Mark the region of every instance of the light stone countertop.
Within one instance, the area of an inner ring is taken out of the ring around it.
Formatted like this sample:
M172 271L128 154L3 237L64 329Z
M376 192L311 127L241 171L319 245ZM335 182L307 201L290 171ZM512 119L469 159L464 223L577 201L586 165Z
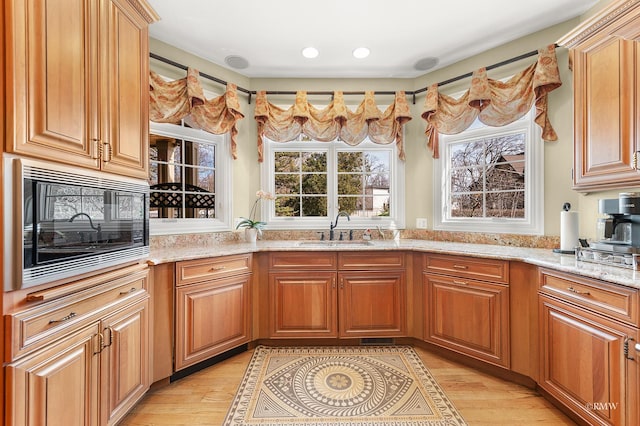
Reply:
M401 239L396 241L390 240L374 240L371 245L354 244L347 241L325 246L307 241L302 243L298 240L259 241L255 244L245 243L227 243L209 246L185 247L152 250L148 260L151 265L209 257L256 252L283 251L370 251L400 250L458 255L520 261L543 267L607 281L617 284L640 289L640 271L619 267L576 261L575 256L557 254L547 249L525 248L521 247L447 242L424 240Z

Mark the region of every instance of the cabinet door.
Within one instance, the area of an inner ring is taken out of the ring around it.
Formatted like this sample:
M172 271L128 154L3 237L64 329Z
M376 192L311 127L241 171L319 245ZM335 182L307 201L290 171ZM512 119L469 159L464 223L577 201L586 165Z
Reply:
M510 366L509 345L509 286L462 279L423 274L425 317L425 340L494 364L505 367Z
M629 425L636 424L632 417L637 417L637 400L630 400L637 389L637 360L627 359L624 354L625 340L629 337L635 338L637 331L627 326L611 321L545 296L540 296L540 337L541 363L540 386L584 419L588 424L609 425ZM635 390L627 394L627 389Z
M635 167L634 156L636 150L635 137L635 60L636 42L611 36L580 47L573 52L574 66L574 132L575 136L574 185L576 189L614 188L637 182L640 176Z
M102 0L101 26L100 37L101 55L99 59L101 76L100 98L104 104L101 109L100 120L102 151L102 169L110 172L148 179L148 135L149 131L148 120L148 38L147 23L126 1L110 0Z
M339 301L340 305L339 312L340 337L371 337L404 336L406 332L405 272L401 271L381 272L339 272Z
M228 278L179 287L176 290L176 344L175 371L207 359L239 345L246 343L250 340L250 321L249 294L251 275Z
M337 302L336 277L335 272L305 271L307 272L281 272L269 274L269 291L271 303L271 321L270 334L272 338L291 337L338 337L336 312Z
M97 53L94 46L96 35L91 29L96 27L96 2L83 0L66 0L63 8L60 3L42 0L8 0L13 33L12 42L7 48L8 84L7 98L10 105L8 112L13 114L12 121L14 133L6 142L7 151L89 167L98 168L97 153L90 139L97 138L97 122L91 118L95 116L95 97L91 94L97 84L96 69Z
M102 323L102 333L104 341L104 347L101 353L101 412L102 424L115 424L144 394L150 387L148 299L144 299L104 319Z
M99 390L98 371L99 361L98 324L94 323L31 356L6 366L7 425L20 426L74 426L99 425L98 416L98 394Z

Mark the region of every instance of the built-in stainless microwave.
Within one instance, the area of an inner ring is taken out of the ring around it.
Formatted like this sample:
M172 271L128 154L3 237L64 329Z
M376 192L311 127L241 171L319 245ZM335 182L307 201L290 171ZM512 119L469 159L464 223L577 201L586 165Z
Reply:
M147 257L149 253L149 186L146 181L6 154L4 158L4 278L4 290L9 291L47 283L52 283L105 268L137 262Z

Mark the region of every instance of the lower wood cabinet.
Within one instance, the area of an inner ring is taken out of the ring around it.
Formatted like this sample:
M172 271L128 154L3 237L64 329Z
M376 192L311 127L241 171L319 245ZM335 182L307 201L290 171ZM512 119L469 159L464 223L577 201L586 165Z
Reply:
M98 321L67 336L54 345L39 351L33 356L6 366L7 394L9 398L7 410L7 425L38 426L42 425L87 426L100 425L98 407L100 390L99 383L99 357L96 352L99 348L97 337L101 331Z
M405 271L382 271L356 272L339 272L338 277L340 290L339 305L339 313L340 337L374 337L403 336L406 332Z
M429 274L423 274L425 321L425 340L490 363L508 368L510 364L509 313L509 287L505 285Z
M293 271L289 272L278 272L269 274L271 321L271 338L300 337L338 337L336 276L335 272L327 271L300 272Z
M557 300L543 296L540 301L542 330L540 351L542 350L540 386L590 424L599 425L637 425L637 390L638 361L625 354L630 341L637 341L638 335L637 330L597 316L593 314Z
M50 342L35 349L20 351L16 347L11 351L21 355L6 366L6 384L7 406L5 424L19 426L115 425L150 387L149 351L148 296L146 289L146 269L89 289L86 297L69 296L69 304L63 298L8 317L8 324L19 326L39 325L48 314L51 318L40 334L50 334ZM84 309L85 306L96 306L96 300L106 304L92 310ZM67 316L60 318L57 311L66 305ZM104 298L112 296L116 298L107 304ZM20 344L20 339L13 339L14 345Z
M400 337L406 335L406 293L404 253L320 252L298 253L275 252L270 254L269 290L270 310L270 338L348 337Z
M251 281L251 254L239 255L180 262L176 263L176 286L175 301L176 305L175 336L175 372L226 351L251 341L250 287Z
M634 350L640 336L637 325L638 305L638 290L544 269L540 275L539 303L540 319L540 373L539 384L542 388L589 424L600 425L640 425L639 411L640 407L639 353Z

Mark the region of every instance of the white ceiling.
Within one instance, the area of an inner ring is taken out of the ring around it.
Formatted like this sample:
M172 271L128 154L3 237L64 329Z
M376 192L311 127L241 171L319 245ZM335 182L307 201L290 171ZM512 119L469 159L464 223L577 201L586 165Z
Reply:
M232 55L245 58L250 66L235 71L252 78L263 77L399 78L414 77L428 72L413 68L417 61L429 57L438 58L439 64L431 70L443 67L518 38L580 15L596 4L598 0L542 0L528 1L506 0L450 0L446 1L406 0L233 0L214 1L210 0L147 0L162 18L150 27L150 36L227 68L225 58ZM321 52L316 59L302 58L301 49L312 45ZM366 59L355 59L352 55L353 48L365 46L372 51Z

